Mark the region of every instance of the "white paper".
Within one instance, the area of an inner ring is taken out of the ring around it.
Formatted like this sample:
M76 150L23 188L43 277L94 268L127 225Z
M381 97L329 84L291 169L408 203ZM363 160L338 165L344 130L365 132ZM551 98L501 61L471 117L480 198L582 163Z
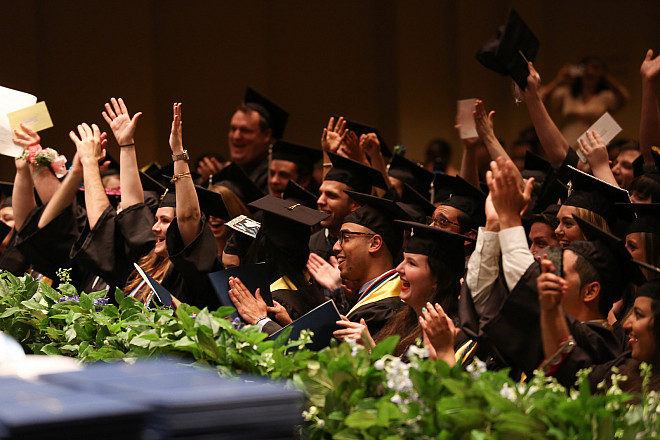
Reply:
M588 143L586 135L587 131L596 131L601 137L606 145L610 143L622 130L622 129L619 125L608 112L606 112L580 136L577 141L578 143L575 150L578 156L583 163L587 163L586 159L578 147L580 139Z
M459 133L461 139L477 138L478 136L474 120L473 112L475 108L475 103L476 99L464 99L457 101L457 110L456 123L460 125Z
M36 104L37 98L30 94L7 88L0 86L0 154L13 157L18 157L22 155L23 151L23 147L13 143L14 134L12 130L8 119L7 114L30 106Z

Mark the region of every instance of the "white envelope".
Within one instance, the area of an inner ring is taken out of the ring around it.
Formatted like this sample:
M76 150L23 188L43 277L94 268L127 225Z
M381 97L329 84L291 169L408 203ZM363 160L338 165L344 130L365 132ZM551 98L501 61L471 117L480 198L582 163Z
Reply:
M587 142L586 131L596 131L601 137L606 145L623 130L608 112L606 112L580 136L577 141L579 146L580 138L586 142ZM576 144L575 151L582 162L587 163L586 159Z
M456 123L460 125L459 133L461 139L478 138L473 115L474 107L476 99L464 99L457 101L457 112Z
M15 144L11 139L15 137L6 114L34 105L37 101L37 98L30 94L7 88L0 86L0 154L13 157L20 157L23 153L23 147Z

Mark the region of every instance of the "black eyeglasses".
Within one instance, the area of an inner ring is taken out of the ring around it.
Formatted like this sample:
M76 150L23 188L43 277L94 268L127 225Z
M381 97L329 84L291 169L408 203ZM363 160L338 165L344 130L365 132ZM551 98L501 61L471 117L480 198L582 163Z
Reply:
M445 227L449 224L457 226L462 228L462 226L458 223L453 222L449 220L445 217L432 217L428 216L426 217L427 223L427 225L432 226L441 227Z
M371 237L377 234L371 233L355 232L342 230L340 233L339 241L340 245L343 244L344 240L350 236L367 236Z

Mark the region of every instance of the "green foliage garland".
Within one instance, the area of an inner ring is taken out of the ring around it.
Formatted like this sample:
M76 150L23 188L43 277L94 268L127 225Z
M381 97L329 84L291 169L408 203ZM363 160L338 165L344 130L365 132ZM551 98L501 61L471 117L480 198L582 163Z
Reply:
M409 352L410 362L406 364L392 354L398 338L392 337L381 342L371 352L347 343L335 343L320 352L312 352L303 348L310 335L305 335L298 341L287 341L286 334L272 342L252 325L236 329L228 318L234 309L202 310L183 304L175 311L159 308L149 309L118 291L115 296L118 307L103 300L104 292L80 293L65 281L57 290L28 276L19 278L5 271L0 277L0 329L18 340L28 353L72 356L84 362L108 361L166 355L181 358L182 362L215 366L222 375L252 374L282 380L305 391L308 399L302 435L307 438L360 439L533 439L656 438L660 431L658 394L645 391L636 404L629 403L633 397L621 392L617 384L623 378L616 374L613 386L604 394L590 395L585 373L578 379L579 387L568 392L554 380L537 375L527 384L517 384L509 379L506 372L485 372L482 363L476 362L463 371L458 367L450 368L446 363L423 358L423 349L416 347ZM645 365L642 374L648 376L651 370Z

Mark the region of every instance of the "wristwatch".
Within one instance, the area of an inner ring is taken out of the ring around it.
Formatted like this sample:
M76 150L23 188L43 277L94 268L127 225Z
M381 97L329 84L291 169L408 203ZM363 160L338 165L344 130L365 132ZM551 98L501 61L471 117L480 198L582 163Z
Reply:
M183 153L177 154L172 155L172 160L175 161L182 160L186 160L186 162L190 158L187 150L184 150Z

